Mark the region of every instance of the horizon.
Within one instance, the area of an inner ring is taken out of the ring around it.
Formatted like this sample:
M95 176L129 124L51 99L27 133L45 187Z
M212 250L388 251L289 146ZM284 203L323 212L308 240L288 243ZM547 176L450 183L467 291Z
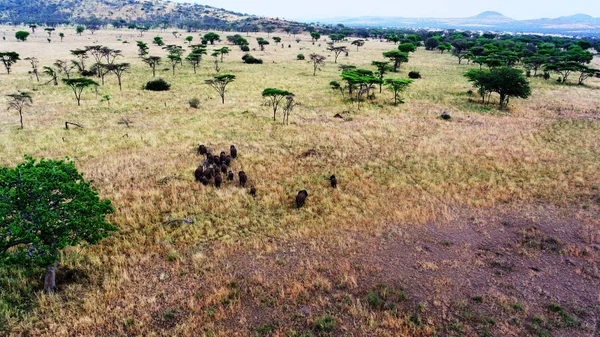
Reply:
M429 0L418 5L404 5L396 3L391 4L381 0L374 0L369 7L358 6L363 3L356 0L347 0L341 5L336 2L321 2L314 0L307 0L300 4L296 3L282 4L273 0L265 0L257 2L253 2L242 0L172 0L179 3L195 3L251 15L270 17L277 17L282 19L302 21L315 21L326 19L347 18L369 16L415 18L462 18L475 16L483 12L491 11L500 13L515 20L526 20L546 18L555 18L580 14L589 15L596 18L600 18L600 2L592 4L588 1L576 0L568 3L556 2L549 6L547 2L536 0L524 4L522 1L511 0L501 3L486 1L463 0L451 3L438 0Z

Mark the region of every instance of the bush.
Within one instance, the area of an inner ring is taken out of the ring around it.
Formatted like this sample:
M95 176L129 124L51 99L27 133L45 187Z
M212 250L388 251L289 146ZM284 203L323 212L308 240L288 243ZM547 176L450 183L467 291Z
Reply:
M246 45L241 45L240 47L242 51L246 52L250 51L250 48Z
M263 60L254 57L249 54L245 54L242 58L243 62L247 64L262 64L263 62Z
M420 73L417 71L410 71L408 75L410 77L408 78L415 79L420 79L421 77Z
M297 56L297 60L305 60L305 58L304 54L298 54Z
M189 100L189 103L190 107L198 109L197 108L199 107L200 101L198 98L193 98Z
M145 86L144 85L144 89L152 91L166 91L170 89L171 85L171 84L160 78L158 79L147 82Z
M331 332L334 330L335 326L335 318L328 314L321 317L314 322L314 329L319 332Z

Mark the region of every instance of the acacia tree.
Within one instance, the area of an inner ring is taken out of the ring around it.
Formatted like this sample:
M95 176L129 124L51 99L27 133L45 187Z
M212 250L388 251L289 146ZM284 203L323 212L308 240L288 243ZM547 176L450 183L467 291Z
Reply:
M334 46L333 44L329 44L327 50L332 51L334 54L334 63L337 63L337 60L340 54L343 53L347 53L348 51L346 46Z
M149 48L145 42L141 41L136 41L136 42L138 49L138 55L141 59L142 58L147 55L148 55L148 50Z
M152 70L153 77L155 77L155 72L156 68L161 62L161 57L157 56L148 56L150 57L143 58L142 61L148 65Z
M291 94L287 96L286 97L286 101L284 102L283 109L283 124L285 125L289 125L289 116L291 113L294 107L299 104L294 100L294 96L295 95Z
M397 105L398 102L403 103L402 99L398 100L398 93L406 89L411 82L412 84L412 80L408 79L393 79L389 78L385 80L385 85L387 86L393 91L394 95L394 105Z
M104 67L107 71L113 72L117 77L120 91L122 91L122 75L131 68L129 63L120 63L118 64L105 64Z
M76 33L81 36L84 31L85 31L85 27L80 25L76 26Z
M59 72L63 72L68 77L66 78L70 78L70 74L74 67L74 65L65 60L56 60L54 64L59 70Z
M55 32L55 28L52 28L51 27L43 29L48 33L48 37L51 38L51 35L54 30Z
M215 41L220 41L220 36L217 34L213 32L209 32L203 36L203 39L209 42L210 42L211 46L212 44L213 46Z
M257 41L260 47L260 50L263 51L264 51L264 46L270 44L269 41L268 41L261 37L257 37Z
M0 52L0 59L3 63L5 68L6 69L8 74L10 74L12 66L19 60L20 60L19 55L18 53L14 52Z
M202 59L202 55L206 55L207 54L205 45L195 45L193 50L192 51L186 58L187 61L193 66L194 74L197 74L196 70Z
M383 56L389 59L393 62L393 72L397 72L400 65L402 63L408 62L408 53L402 52L398 50L392 50L387 52L383 52Z
M94 244L118 229L104 220L106 216L114 212L110 200L100 200L98 193L76 168L72 161L38 160L26 156L25 161L14 168L0 167L0 242L0 264L5 265L38 266L46 269L43 289L46 293L54 291L56 287L55 278L57 263L60 258L60 251L68 246L76 246L82 243Z
M39 82L39 76L38 72L39 62L37 58L33 57L29 57L25 58L25 60L29 61L33 70L31 72L35 75L38 82Z
M293 95L291 92L274 88L265 88L262 93L262 97L267 98L270 102L270 104L273 110L273 116L274 122L276 119L276 113L281 100L289 95Z
M403 43L398 46L398 50L405 53L415 52L416 50L416 46L413 44L409 42L405 43Z
M310 62L314 63L313 64L313 75L316 76L316 72L319 66L323 64L326 58L327 57L317 54L313 54L310 54Z
M51 80L45 83L46 84L53 82L56 87L58 84L58 78L57 80L58 75L58 71L48 66L43 66L43 73L51 77Z
M59 36L61 40L62 43L65 36L63 32L61 32L60 31Z
M69 78L67 79L62 79L63 83L72 88L76 98L78 106L80 106L81 95L83 90L88 87L92 86L96 86L100 85L96 82L88 78Z
M215 49L214 52L218 53L220 55L221 61L222 63L223 61L224 55L229 53L229 51L230 51L228 47L225 46L219 49Z
M497 67L490 70L471 70L465 74L465 77L477 87L479 92L484 100L486 93L497 93L500 97L500 102L499 109L503 110L508 102L510 97L526 98L530 96L531 90L528 81L524 78L521 70L508 67Z
M357 48L357 53L359 49L359 47L360 47L364 46L365 42L365 41L361 39L356 39L358 40L354 40L351 44L356 46Z
M227 85L235 80L235 75L231 74L222 74L216 76L212 79L208 80L205 80L205 83L212 87L215 91L217 91L220 96L222 100L222 104L224 104L224 99Z
M382 91L382 87L383 79L386 73L390 71L393 71L393 67L392 67L388 64L391 62L376 61L372 61L372 65L376 67L377 68L376 75L380 82L379 84L380 94Z
M70 51L73 56L77 57L80 61L72 61L74 65L78 68L80 72L84 72L85 71L85 67L84 60L88 58L89 58L87 49L76 49Z
M310 35L312 39L313 44L321 38L321 34L318 32L314 31L310 33Z
M31 95L27 92L22 92L18 94L14 94L6 95L13 99L8 102L8 106L7 110L17 110L20 116L20 121L21 129L25 128L24 127L23 122L23 115L22 113L24 108L30 106L33 102Z
M167 57L171 62L171 64L173 75L175 74L175 69L177 64L181 64L182 60L181 56L182 56L184 50L181 46L173 45L168 45L162 49L166 49L169 53Z

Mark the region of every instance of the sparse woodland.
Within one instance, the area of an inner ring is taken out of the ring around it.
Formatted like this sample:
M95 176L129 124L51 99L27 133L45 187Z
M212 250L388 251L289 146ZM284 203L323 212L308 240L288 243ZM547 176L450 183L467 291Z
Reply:
M52 29L0 26L0 60L0 154L0 166L8 171L29 157L73 161L67 166L101 206L103 231L84 246L71 237L52 249L53 260L41 256L43 249L22 250L20 258L36 256L38 264L9 263L6 253L30 242L11 241L15 216L0 205L0 243L0 335L28 336L173 336L593 336L598 330L600 271L600 61L595 40L532 36L478 35L449 31L365 35L363 31L326 33L276 30L233 32L89 27L57 26ZM55 292L44 286L44 267L56 266ZM31 32L23 42L14 37L17 31ZM222 168L223 175L203 172ZM228 155L233 166L222 166ZM73 235L86 238L77 227Z

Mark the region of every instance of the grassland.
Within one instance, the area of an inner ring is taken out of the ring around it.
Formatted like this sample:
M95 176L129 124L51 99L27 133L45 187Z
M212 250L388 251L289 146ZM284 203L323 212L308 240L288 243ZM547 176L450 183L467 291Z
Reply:
M46 34L38 31L24 43L13 42L14 28L1 27L0 51L17 51L22 58L36 56L44 66L58 59L71 59L69 50L99 43L122 51L133 70L124 76L122 93L112 75L98 91L86 90L79 108L69 87L37 84L26 61L18 62L12 75L0 74L0 107L6 103L5 94L31 90L35 104L24 112L24 130L20 130L18 114L0 108L0 165L13 166L26 155L50 158L70 157L105 198L111 199L116 211L110 218L120 231L97 246L65 250L60 264L59 291L49 296L39 293L41 271L3 270L0 274L0 330L10 335L271 336L402 336L465 335L470 336L577 335L594 333L600 302L598 265L600 180L600 79L589 79L586 86L563 85L537 78L531 79L533 94L529 100L512 100L508 112L498 111L495 105L480 105L462 75L471 65L459 65L453 56L419 49L395 76L405 77L409 70L419 70L423 78L414 82L403 95L406 104L392 106L393 95L385 90L359 109L328 87L331 80L339 80L339 63L367 68L395 45L373 40L334 63L323 42L312 45L309 37L281 34L283 46L271 44L261 53L253 33L247 38L257 50L250 53L264 60L262 65L242 65L242 52L235 47L220 66L222 73L234 73L238 79L228 87L224 105L204 80L216 75L211 57L205 57L196 76L189 65L177 68L174 76L164 63L157 75L173 84L170 92L141 91L141 85L152 78L151 70L137 58L136 40L148 41L160 34L167 44L185 44L170 33L148 32L141 38L133 31L104 31L78 36L69 28L63 41L46 42ZM218 190L194 182L193 172L200 160L194 149L200 143L219 152L234 143L240 152L233 169L244 170L258 191L256 199L233 183ZM294 110L288 127L275 120L259 94L268 86L292 91L301 105ZM295 60L298 53L328 55L327 63L313 77L311 63ZM310 193L304 209L293 208L293 197L302 188ZM173 218L193 218L194 224L163 224ZM340 188L329 189L327 177L336 174ZM532 266L544 275L533 276L529 265L537 260L545 266ZM546 248L548 237L557 241L558 252ZM195 97L201 101L199 109L190 108L188 100ZM487 269L481 283L468 277ZM150 55L166 56L160 48L152 45ZM84 128L64 128L65 121L80 123ZM453 115L449 122L438 118L443 110ZM578 291L576 296L567 290L570 284ZM338 112L346 118L332 118ZM110 104L101 98L110 95Z

